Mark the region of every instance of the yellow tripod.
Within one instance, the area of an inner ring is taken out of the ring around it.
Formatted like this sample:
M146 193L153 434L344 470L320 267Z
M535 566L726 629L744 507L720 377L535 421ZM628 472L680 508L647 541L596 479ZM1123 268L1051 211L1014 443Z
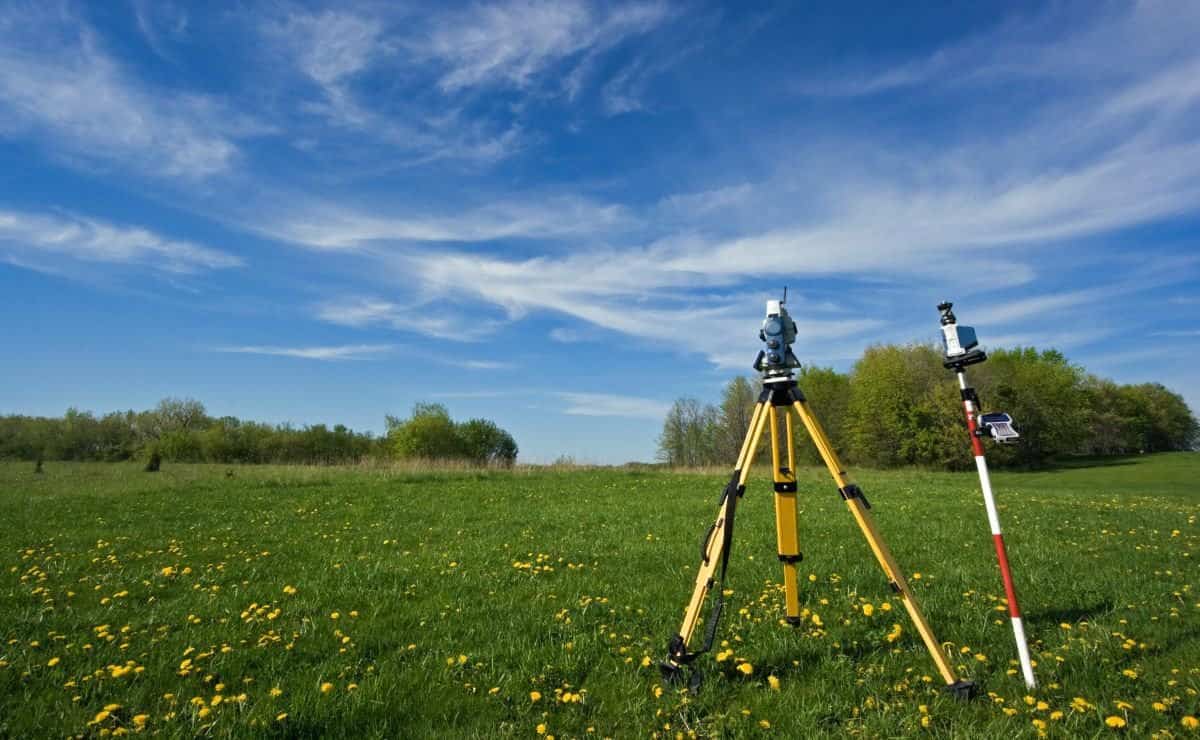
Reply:
M732 477L723 492L718 516L701 545L701 565L680 631L670 639L667 659L660 664L665 682L676 683L681 679L682 669L711 648L724 604L723 585L730 552L736 503L744 495L746 481L764 429L770 426L778 551L784 574L786 620L793 625L800 622L797 564L801 559L798 539L797 502L792 415L788 411L793 408L817 448L848 507L895 593L899 596L946 684L945 689L960 698L970 698L976 689L972 681L959 679L936 639L896 561L879 534L868 503L860 488L851 482L818 420L812 415L805 398L790 375L768 381L757 402ZM698 624L704 602L715 586L717 595L709 616L704 647L689 653L688 645ZM699 686L699 672L692 672L692 689ZM780 416L784 422L781 435Z

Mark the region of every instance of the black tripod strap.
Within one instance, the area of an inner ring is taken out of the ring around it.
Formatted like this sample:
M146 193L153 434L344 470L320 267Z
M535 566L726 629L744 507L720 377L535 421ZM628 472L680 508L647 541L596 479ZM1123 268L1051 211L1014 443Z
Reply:
M739 485L741 470L735 470L722 495L723 515L723 539L719 575L713 587L717 593L709 616L703 647L687 655L689 661L700 655L710 651L715 640L716 634L725 603L723 586L726 575L733 539L733 532L737 503L744 493L744 486Z

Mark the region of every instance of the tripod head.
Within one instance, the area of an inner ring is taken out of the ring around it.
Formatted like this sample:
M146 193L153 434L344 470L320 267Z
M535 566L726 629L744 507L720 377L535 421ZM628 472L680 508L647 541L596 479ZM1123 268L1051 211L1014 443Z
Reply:
M944 367L959 370L969 365L986 361L987 355L979 349L975 329L969 326L959 326L952 310L953 304L948 301L938 304L944 350Z
M753 365L754 369L763 374L763 383L784 382L792 379L794 369L800 367L800 363L791 349L797 334L796 324L784 306L788 292L785 286L782 300L770 300L766 301L766 315L760 331L760 340L766 344L765 350L760 350Z

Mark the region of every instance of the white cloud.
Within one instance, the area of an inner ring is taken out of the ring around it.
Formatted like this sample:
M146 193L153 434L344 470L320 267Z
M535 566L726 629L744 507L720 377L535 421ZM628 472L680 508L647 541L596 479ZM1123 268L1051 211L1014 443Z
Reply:
M5 44L0 44L0 135L20 135L42 140L54 155L92 165L112 166L156 176L196 180L229 170L240 154L236 138L264 133L265 129L242 115L231 112L209 97L147 87L133 78L104 51L98 38L81 22L71 17L26 14L11 10L3 12Z
M288 212L272 218L257 220L255 228L273 237L320 249L349 249L379 242L481 242L503 239L547 239L601 235L631 227L636 222L624 207L571 196L551 197L541 199L503 200L449 214L388 215L386 208L371 212L325 204L314 204L290 208Z
M568 404L562 413L570 415L593 416L606 416L647 419L661 421L670 409L670 404L657 400L632 396L595 393L572 393L565 392L555 394Z
M35 267L47 258L66 257L86 262L142 265L169 273L192 273L204 270L239 267L245 263L238 256L187 241L170 239L143 228L117 225L98 220L60 213L52 214L0 210L0 253L17 258L23 265Z
M577 330L569 329L560 327L556 327L549 332L549 338L556 342L565 343L577 343L584 340L582 333Z
M225 353L250 354L287 357L325 361L336 361L368 359L394 350L396 345L386 344L358 344L353 345L297 347L267 346L257 345L217 347L214 351Z
M595 6L583 0L566 0L562 2L537 2L533 0L509 0L498 4L479 4L436 17L427 42L414 43L414 50L418 55L437 61L444 69L438 84L446 92L491 85L521 88L529 87L536 78L565 60L587 51L611 48L626 38L651 31L669 17L670 11L664 2L627 3L611 6Z
M383 326L398 330L414 332L438 338L464 342L475 341L493 332L499 325L498 321L486 317L474 316L465 321L462 309L432 306L428 304L415 303L404 305L377 298L357 297L323 303L315 308L316 318L329 323L358 328L373 326Z

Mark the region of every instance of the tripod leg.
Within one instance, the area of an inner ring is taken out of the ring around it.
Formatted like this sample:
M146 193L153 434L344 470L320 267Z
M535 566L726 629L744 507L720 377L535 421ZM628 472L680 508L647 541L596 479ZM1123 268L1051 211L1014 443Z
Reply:
M786 621L797 625L800 621L797 565L802 558L798 542L797 501L797 487L794 463L794 442L791 417L785 406L781 415L773 404L769 411L772 434L771 439L778 555L783 567ZM785 464L781 451L782 446L786 446L787 455ZM784 429L781 434L780 424L781 416L784 423Z
M737 499L742 495L747 477L769 414L764 393L755 407L732 477L721 498L721 509L715 522L709 530L701 547L701 564L680 630L671 640L668 647L668 658L660 665L665 680L672 681L678 677L681 666L691 661L697 655L710 647L723 602L719 600L710 615L706 645L698 653L689 653L687 649L699 620L704 601L717 582L714 577L719 567L723 569L728 557L729 540L732 532L732 514Z
M946 690L961 698L969 698L974 692L974 682L959 679L924 616L897 562L879 533L862 491L849 478L818 420L808 410L806 401L797 390L793 406L836 483L848 507L895 592L900 596L902 602L946 684Z

